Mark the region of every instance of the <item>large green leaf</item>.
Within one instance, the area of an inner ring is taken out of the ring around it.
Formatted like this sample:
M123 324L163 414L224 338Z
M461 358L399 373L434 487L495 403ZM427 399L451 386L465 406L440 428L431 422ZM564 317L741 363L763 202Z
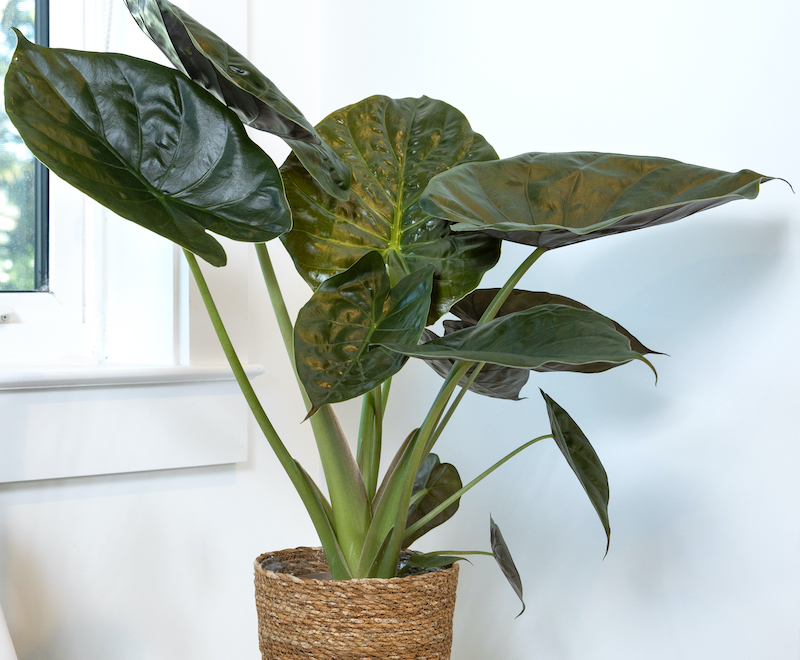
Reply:
M445 359L481 362L526 369L536 369L558 365L565 368L602 362L617 365L637 359L649 364L641 354L632 348L629 338L618 330L612 321L594 311L561 304L545 304L502 316L482 325L467 327L424 344L415 345L387 342L377 342L389 349L410 356L427 359Z
M243 122L255 128L275 134L282 138L293 148L303 165L328 193L340 199L347 199L350 182L350 170L321 138L299 110L282 94L278 88L249 61L214 33L196 21L184 11L165 0L125 0L131 14L142 29L175 66L236 112Z
M758 195L759 184L772 179L748 170L730 173L661 158L587 152L565 153L543 153L533 152L491 163L476 163L439 175L431 182L421 200L421 206L428 213L452 222L456 231L484 230L491 235L512 241L550 249L597 237L675 221L697 212L738 199L753 199Z
M118 214L165 237L220 267L227 261L223 247L206 230L237 240L255 242L267 241L290 229L291 219L279 173L270 158L248 138L238 117L175 70L126 56L45 48L31 43L18 33L19 44L5 80L6 110L31 151L57 175Z
M430 453L423 462L415 478L412 494L412 504L409 508L406 526L407 528L425 516L462 488L462 482L456 469L452 464L440 462L439 458L436 454ZM457 500L430 521L412 534L404 537L404 547L407 547L430 530L444 523L455 514L461 503Z
M347 271L324 282L300 311L295 328L295 354L298 373L312 403L311 415L322 405L344 401L369 391L397 372L405 364L406 357L371 344L396 341L416 343L422 331L430 303L433 269L429 266L409 275L392 288L382 258L378 252L369 252Z
M552 433L556 443L585 490L603 525L607 536L607 551L610 540L610 529L608 513L609 487L606 473L596 453L583 432L566 411L562 408L545 393L541 392L546 404Z
M436 269L431 322L478 285L482 276L499 259L500 241L477 233L453 233L447 221L424 214L419 206L420 195L434 175L460 164L497 158L494 150L481 136L472 131L465 117L452 106L429 98L393 100L383 96L375 96L333 113L317 126L317 130L354 172L350 200L343 201L330 197L309 175L293 155L281 167L294 217L294 229L283 240L302 276L315 288L328 278L347 269L366 252L377 250L383 255L393 282L427 264L433 264Z
M486 364L469 387L471 391L490 397L517 400L521 390L528 380L529 370L490 364ZM462 329L475 326L498 293L499 289L480 289L474 291L456 304L450 310L459 320L444 320L445 336ZM567 297L548 293L514 290L498 311L497 317L547 304L558 304L585 310L590 308ZM540 372L557 371L569 371L585 373L597 373L616 367L618 363L599 361L583 364L547 363L533 369ZM608 319L617 331L627 337L633 350L641 355L657 353L648 348L615 321ZM454 363L452 359L426 360L427 364L443 377L447 376ZM422 338L427 342L437 338L436 334L426 328ZM471 374L471 369L459 384L463 386Z

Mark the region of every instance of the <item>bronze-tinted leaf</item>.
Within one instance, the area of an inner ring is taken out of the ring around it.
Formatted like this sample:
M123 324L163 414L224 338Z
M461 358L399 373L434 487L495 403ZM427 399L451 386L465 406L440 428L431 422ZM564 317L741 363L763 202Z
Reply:
M627 336L618 331L610 320L594 311L561 304L546 304L504 315L484 324L463 328L441 338L419 345L386 342L381 344L391 350L422 359L445 359L492 363L510 367L536 369L553 363L566 366L572 366L604 362L616 365L638 359L652 367L640 353L633 349Z
M481 317L498 293L499 289L481 289L471 293L451 308L451 312L458 317L459 321L446 320L444 324L446 334L477 324ZM587 306L565 296L543 292L535 292L523 290L514 290L498 311L496 318L519 311L530 309L540 305L553 304L565 305L573 308L593 311ZM555 371L570 371L584 373L597 373L608 370L619 364L599 361L591 363L578 365L561 364L556 362L542 365L533 370L542 372ZM619 333L627 337L633 350L641 355L654 354L662 354L648 348L616 321L605 317Z
M256 242L268 241L291 227L291 217L278 171L271 159L250 140L236 115L178 72L153 63L121 55L45 48L28 42L19 34L19 44L5 80L6 110L31 151L57 175L119 215L177 243L215 265L225 265L225 250L207 231L236 240Z
M416 342L422 331L429 306L433 272L432 267L423 268L400 281L395 287L391 287L384 263L379 253L369 252L348 270L324 282L300 311L295 327L295 354L298 373L313 405L310 415L323 405L347 400L371 390L396 373L405 363L406 357L371 344L396 341Z
M528 369L515 368L492 364L484 364L477 376L470 386L470 391L489 397L510 400L521 400L520 394L522 389L528 381L530 372ZM444 378L448 376L456 360L443 358L441 359L426 359L425 362L438 374ZM422 334L421 342L426 343L439 338L437 334L426 328ZM472 366L459 382L459 386L465 386L476 367ZM446 334L447 329L449 321L445 321Z
M347 269L368 251L379 250L387 264L392 283L430 263L436 268L431 322L467 293L477 286L484 272L493 266L499 257L500 241L478 233L452 232L447 221L426 215L419 207L420 195L434 175L464 163L497 158L494 150L481 136L472 131L466 119L459 111L443 102L428 98L395 100L377 95L333 113L317 126L317 130L354 173L350 199L343 201L333 198L312 179L293 155L281 167L293 212L294 229L283 241L300 273L315 288L328 278Z
M455 231L485 230L488 234L511 241L550 249L593 238L676 221L694 213L738 199L752 199L757 196L760 184L772 179L748 170L732 173L687 164L669 159L588 152L560 153L533 152L490 163L474 163L439 175L429 185L420 202L425 212L451 221Z
M583 432L565 410L543 392L541 392L546 404L552 432L555 441L586 492L599 517L607 535L607 551L610 543L610 528L608 514L609 490L607 476L599 458Z
M295 105L289 101L271 81L243 56L218 36L195 20L184 11L166 0L125 0L131 14L142 29L176 67L236 112L243 122L254 128L275 134L284 139L295 152L303 165L328 193L340 199L347 199L350 182L350 170L320 137Z
M470 390L486 396L519 401L521 388L528 382L529 370L486 363L471 385ZM445 336L476 325L498 293L499 289L480 289L474 291L453 306L450 311L458 320L444 320ZM585 310L591 309L567 297L541 292L514 290L498 311L496 318L509 314L547 304L558 304ZM584 364L574 364L559 362L546 363L533 369L540 372L557 371L570 371L584 373L596 373L607 370L619 365L619 363L598 361ZM633 350L641 355L657 353L646 347L615 321L607 319L619 333L627 337ZM426 359L426 363L443 377L447 376L455 361L451 359ZM422 336L423 343L439 339L436 334L426 328ZM459 385L465 385L472 371L461 379Z
M412 504L409 508L406 527L410 526L425 516L462 488L462 483L459 475L455 467L448 463L441 463L437 454L430 453L423 462L415 478L412 494ZM459 506L459 501L457 500L425 525L410 535L404 538L404 546L407 547L430 530L444 523L455 514Z

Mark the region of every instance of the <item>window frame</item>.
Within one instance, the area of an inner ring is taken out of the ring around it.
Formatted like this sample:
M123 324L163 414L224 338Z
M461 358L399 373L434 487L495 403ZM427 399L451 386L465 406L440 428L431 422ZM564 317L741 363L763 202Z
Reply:
M14 311L0 328L0 416L15 420L5 442L4 453L22 459L7 461L0 471L0 482L31 480L232 463L246 460L248 412L219 347L179 247L137 225L123 221L58 178L50 175L50 283L46 291L0 293L0 302ZM114 52L124 52L166 64L157 49L117 4L105 4L103 0L52 3L50 45L101 51L109 41ZM179 0L178 4L246 51L248 0L232 0L219 26L213 0ZM247 302L248 245L225 241L230 265L209 273L220 293L240 304ZM216 423L192 427L194 442L174 438L176 416L213 409ZM175 400L174 413L162 409L160 426L142 418L141 402L155 397ZM242 358L246 363L246 319L239 309L225 320ZM66 410L80 410L82 428L66 427L56 420ZM104 20L128 23L121 38L110 39ZM138 442L147 434L145 457L124 452L125 443ZM112 419L130 424L110 441L106 424ZM69 460L52 460L56 446L70 447ZM251 378L264 370L258 364L246 367ZM142 255L146 255L147 268L141 268ZM51 409L54 423L45 423ZM34 423L21 423L26 414Z

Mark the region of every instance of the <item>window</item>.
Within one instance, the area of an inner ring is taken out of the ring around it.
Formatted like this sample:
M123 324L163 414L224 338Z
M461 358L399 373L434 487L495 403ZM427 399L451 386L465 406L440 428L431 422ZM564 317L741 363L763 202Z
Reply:
M47 290L0 291L0 306L8 320L0 325L0 409L4 459L0 464L0 482L29 480L231 463L247 459L247 412L200 304L195 303L182 253L169 242L132 223L120 220L53 175L50 179L49 278ZM139 29L119 0L59 0L50 4L50 46L122 52L163 63L157 49ZM216 286L230 291L226 299L247 303L240 284L247 281L248 245L225 246L232 263L215 274ZM247 35L247 0L231 0L222 34ZM213 22L218 6L210 0L176 1L202 22ZM246 334L242 314L225 318L235 341ZM34 0L0 0L4 4L30 5Z
M48 176L46 170L28 151L4 111L0 115L0 211L0 291L34 291L43 289L47 282L47 190ZM16 44L16 38L10 27L17 27L31 40L44 45L48 44L47 0L0 0L0 29L0 74L4 77Z

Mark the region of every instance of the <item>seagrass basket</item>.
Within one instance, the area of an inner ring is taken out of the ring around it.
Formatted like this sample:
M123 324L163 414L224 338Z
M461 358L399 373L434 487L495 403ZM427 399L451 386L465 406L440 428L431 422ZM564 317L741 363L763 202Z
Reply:
M458 565L430 572L400 578L380 579L326 580L303 578L304 575L329 571L322 549L301 547L262 555L255 560L255 584L260 648L263 660L449 660L452 640L452 624L458 574Z

